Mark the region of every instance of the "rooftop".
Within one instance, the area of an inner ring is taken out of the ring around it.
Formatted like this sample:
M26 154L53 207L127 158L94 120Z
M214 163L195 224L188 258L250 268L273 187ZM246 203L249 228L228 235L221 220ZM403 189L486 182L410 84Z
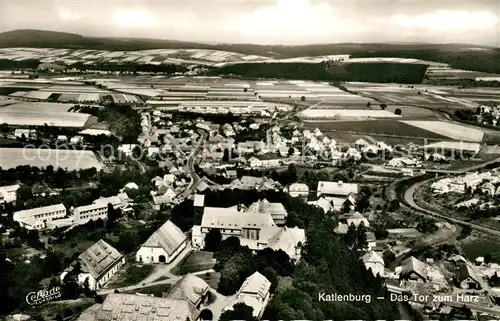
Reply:
M203 227L216 228L232 228L236 229L247 228L259 228L271 226L275 226L274 222L271 215L266 213L255 213L241 212L236 208L233 207L229 208L205 207L204 210L201 226Z
M123 321L177 321L196 320L199 315L199 311L191 304L186 300L135 295L131 294L111 293L106 298L96 315L96 321L108 321L112 320Z
M48 206L35 208L27 210L17 211L19 212L14 212L13 216L16 218L25 218L32 217L36 215L49 213L61 211L65 211L66 209L62 203L60 204L52 205Z
M94 279L98 280L102 276L118 261L124 256L119 252L105 241L101 239L95 243L90 247L78 256L82 266L82 271L90 274Z
M338 195L347 196L352 193L357 195L358 191L358 184L352 183L345 183L341 181L337 182L320 181L318 183L317 192L321 194L334 195Z
M187 237L182 231L182 230L169 220L165 223L157 230L152 234L142 246L145 247L150 247L163 248L169 256L185 241Z

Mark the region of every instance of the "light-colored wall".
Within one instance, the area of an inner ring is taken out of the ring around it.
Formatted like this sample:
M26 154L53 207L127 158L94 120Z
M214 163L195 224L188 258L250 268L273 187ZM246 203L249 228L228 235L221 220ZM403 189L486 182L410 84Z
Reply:
M380 274L380 276L383 276L384 274L384 267L382 264L373 262L368 262L364 264L366 268L367 269L371 268L373 274L375 275Z
M186 240L169 256L163 248L151 247L141 247L136 254L136 262L140 262L142 256L142 263L160 263L159 258L162 254L166 259L165 263L169 263L175 259L179 254L181 252L186 248L188 240Z
M102 288L119 270L125 263L125 256L120 261L116 262L114 266L109 270L106 273L103 277L98 280L94 279L89 273L80 273L78 276L78 283L83 284L88 277L89 287L92 290L96 290ZM63 272L60 276L61 282L63 281L65 276L66 276L67 272Z

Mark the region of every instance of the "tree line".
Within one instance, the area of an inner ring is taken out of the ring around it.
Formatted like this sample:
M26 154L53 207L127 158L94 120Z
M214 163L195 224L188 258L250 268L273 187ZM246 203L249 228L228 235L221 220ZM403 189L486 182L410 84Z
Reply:
M251 63L227 65L222 67L209 69L207 75L216 75L239 76L246 78L264 78L287 79L296 79L318 81L360 81L367 82L396 83L404 83L417 84L423 81L428 66L420 64L375 62L377 63L358 63L336 64L322 62L324 63Z

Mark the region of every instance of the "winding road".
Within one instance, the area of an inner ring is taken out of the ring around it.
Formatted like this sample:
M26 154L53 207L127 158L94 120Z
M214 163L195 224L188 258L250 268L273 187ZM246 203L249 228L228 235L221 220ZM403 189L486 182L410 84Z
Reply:
M417 182L406 189L403 196L406 205L415 210L415 213L425 216L436 218L456 224L487 233L496 236L500 236L500 231L477 224L454 218L444 214L436 212L423 208L417 204L414 199L414 194L419 187L435 179L436 178L426 179L426 180ZM491 161L475 165L456 171L451 171L448 173L459 174L464 174L468 172L475 171L485 167L493 163L500 161L500 157ZM395 188L396 184L392 184L390 189L389 187L388 196L393 195L395 191L392 191L391 188Z
M188 165L189 173L191 177L191 181L187 188L177 197L182 198L187 197L192 194L194 189L197 185L201 178L196 174L194 167L194 163L196 158L203 148L208 137L209 133L205 130L199 129L201 136L196 146L189 156L187 164Z

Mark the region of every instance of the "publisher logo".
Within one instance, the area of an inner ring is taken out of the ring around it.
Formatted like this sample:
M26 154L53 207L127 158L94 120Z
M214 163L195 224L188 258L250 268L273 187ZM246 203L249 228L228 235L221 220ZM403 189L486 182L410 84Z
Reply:
M60 287L55 287L48 290L40 290L36 292L31 292L27 294L26 298L26 302L30 305L38 305L57 299L61 298L61 291Z

